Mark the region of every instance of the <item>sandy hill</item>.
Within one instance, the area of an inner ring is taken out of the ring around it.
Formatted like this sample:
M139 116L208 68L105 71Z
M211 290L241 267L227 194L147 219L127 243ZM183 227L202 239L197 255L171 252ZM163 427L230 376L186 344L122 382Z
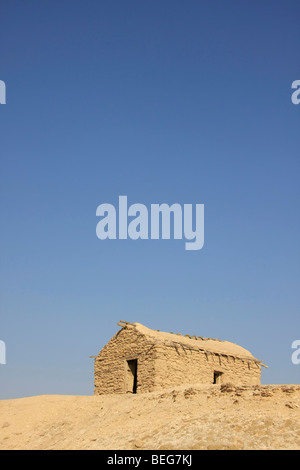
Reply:
M39 449L43 450L55 449L168 450L219 449L300 449L300 385L272 385L235 387L229 384L202 386L204 385L182 386L162 391L143 394L88 396L42 396L0 401L0 449Z

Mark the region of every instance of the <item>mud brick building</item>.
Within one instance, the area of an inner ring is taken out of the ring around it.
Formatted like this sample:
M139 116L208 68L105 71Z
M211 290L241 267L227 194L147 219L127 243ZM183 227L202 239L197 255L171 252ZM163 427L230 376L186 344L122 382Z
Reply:
M138 323L121 322L117 324L122 327L116 334L104 347L95 358L95 369L94 390L96 395L110 393L143 393L185 384L217 384L229 382L239 385L256 385L260 384L262 362L245 349L231 342L202 337L161 332L150 329Z

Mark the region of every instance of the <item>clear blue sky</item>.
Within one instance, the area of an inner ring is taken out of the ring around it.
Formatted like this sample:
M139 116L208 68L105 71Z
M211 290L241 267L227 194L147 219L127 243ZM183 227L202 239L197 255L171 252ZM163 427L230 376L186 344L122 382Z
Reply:
M0 399L43 394L93 394L93 360L88 357L96 354L116 332L119 319L142 323L151 328L218 338L239 343L270 366L262 374L262 383L299 383L300 367L291 363L291 342L300 338L299 317L300 296L299 149L300 106L291 104L291 83L300 79L299 56L299 0L200 0L114 0L84 0L0 1L0 77L7 85L7 105L0 105L0 166L1 254L0 271L1 307L0 339L7 344L7 365L0 365ZM201 251L185 251L183 240L100 241L96 236L96 207L103 202L117 205L118 195L127 195L129 203L205 203L205 245Z

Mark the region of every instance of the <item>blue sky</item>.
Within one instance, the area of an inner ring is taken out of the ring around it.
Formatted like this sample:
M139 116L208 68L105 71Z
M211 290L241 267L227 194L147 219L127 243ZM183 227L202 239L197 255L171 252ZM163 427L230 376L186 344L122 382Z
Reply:
M0 106L0 162L1 257L0 270L1 310L0 339L6 342L8 364L0 366L0 399L43 394L93 394L93 360L88 357L96 354L116 332L119 319L143 323L150 328L219 338L239 343L270 366L262 371L262 383L299 383L300 367L291 363L291 343L299 337L300 274L299 265L299 137L300 107L291 103L291 82L299 80L300 6L298 0L157 1L44 0L0 2L1 31L0 79L7 83L7 104ZM129 203L205 204L205 245L201 251L185 251L183 240L99 240L96 236L96 207L103 202L117 205L119 195L127 195Z

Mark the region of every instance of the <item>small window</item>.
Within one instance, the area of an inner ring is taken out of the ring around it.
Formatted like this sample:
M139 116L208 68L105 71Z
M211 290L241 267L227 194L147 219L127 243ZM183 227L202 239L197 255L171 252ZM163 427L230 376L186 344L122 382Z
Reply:
M213 380L213 384L221 384L222 380L222 377L223 373L218 371L214 371Z

